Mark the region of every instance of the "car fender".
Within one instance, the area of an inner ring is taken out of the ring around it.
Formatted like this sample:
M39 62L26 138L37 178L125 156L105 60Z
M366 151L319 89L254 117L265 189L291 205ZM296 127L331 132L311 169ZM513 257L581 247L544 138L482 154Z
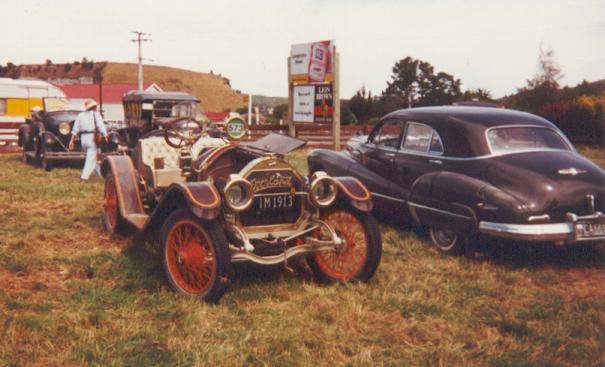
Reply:
M358 210L364 212L371 212L373 207L370 193L364 185L357 179L353 177L333 177L333 178L337 185L339 190L339 199L345 201Z
M18 146L23 147L27 147L27 145L31 143L32 133L32 129L31 125L26 123L27 124L23 124L19 127L18 138Z
M221 197L214 185L209 182L188 182L184 183L175 183L169 186L150 216L143 230L159 230L169 214L176 210L184 208L189 208L198 218L206 220L212 220L218 217L221 211Z
M308 159L309 175L317 171L324 171L333 176L344 176L348 174L349 167L353 164L357 162L350 157L340 152L324 149L315 149L309 154Z
M512 220L517 221L523 216L523 206L516 198L482 180L454 172L441 171L426 174L418 178L413 184L409 199L410 210L415 221L421 225L443 225L458 228L476 229L479 221L484 220L503 220L508 222Z
M105 179L110 173L114 177L117 188L117 193L120 210L121 215L126 218L130 215L141 215L145 213L142 202L138 181L138 177L131 159L129 156L107 156L103 161L101 165L101 174Z

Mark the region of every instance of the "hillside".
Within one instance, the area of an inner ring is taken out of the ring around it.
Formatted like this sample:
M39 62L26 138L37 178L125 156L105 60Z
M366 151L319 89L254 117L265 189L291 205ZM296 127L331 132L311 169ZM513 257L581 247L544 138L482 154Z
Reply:
M158 66L144 65L143 70L144 80L147 82L154 82L165 90L187 92L198 97L201 101L202 110L209 111L215 111L234 110L243 106L243 100L242 95L231 88L228 79L215 74L210 74L163 66ZM132 63L119 63L107 62L103 71L104 83L137 83L137 65Z
M215 111L234 110L243 106L243 99L241 93L232 89L227 78L214 74L204 73L169 67L150 65L144 65L143 70L145 83L154 82L167 91L183 91L193 94L201 100L201 106L203 111ZM104 83L137 83L137 65L133 63L99 62L88 62L79 62L60 64L49 63L36 65L14 65L10 64L0 70L0 76L16 78L36 78L60 83L64 82L68 83L79 79L89 83L102 75Z

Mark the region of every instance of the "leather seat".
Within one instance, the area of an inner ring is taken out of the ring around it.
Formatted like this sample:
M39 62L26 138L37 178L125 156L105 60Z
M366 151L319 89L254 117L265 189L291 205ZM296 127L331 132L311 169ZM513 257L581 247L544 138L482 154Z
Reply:
M166 187L175 182L185 182L185 178L181 174L182 171L179 166L179 159L180 155L179 150L168 145L163 137L150 137L141 140L137 143L136 150L138 158L141 175L145 178L147 182L151 182L154 187Z

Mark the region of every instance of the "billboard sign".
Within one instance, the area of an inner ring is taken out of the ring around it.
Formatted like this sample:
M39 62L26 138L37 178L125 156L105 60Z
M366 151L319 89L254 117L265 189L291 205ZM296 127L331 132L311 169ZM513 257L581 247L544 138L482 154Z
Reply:
M329 83L321 83L323 84L303 85L295 85L293 88L293 121L299 123L332 123L334 110L333 105L333 86Z
M333 81L334 77L334 64L335 46L333 40L328 40L309 43L292 45L290 56L290 73L289 78L290 83L328 83Z

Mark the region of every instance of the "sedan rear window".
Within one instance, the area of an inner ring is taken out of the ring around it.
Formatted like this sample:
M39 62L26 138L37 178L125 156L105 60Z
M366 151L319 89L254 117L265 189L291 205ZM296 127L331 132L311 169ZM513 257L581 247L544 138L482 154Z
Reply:
M492 153L503 153L527 150L544 149L570 150L569 146L561 136L561 135L554 130L547 128L528 126L520 127L505 127L495 128L488 130L487 137Z

